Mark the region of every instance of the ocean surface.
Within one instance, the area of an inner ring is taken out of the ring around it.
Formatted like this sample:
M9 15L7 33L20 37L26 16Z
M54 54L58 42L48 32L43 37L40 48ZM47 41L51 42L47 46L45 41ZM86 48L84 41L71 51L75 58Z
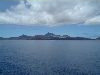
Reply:
M67 41L60 40L54 41L56 40L47 41L49 40L38 40L34 41L30 40L0 40L0 75L100 75L100 41L96 40L76 40L65 40Z

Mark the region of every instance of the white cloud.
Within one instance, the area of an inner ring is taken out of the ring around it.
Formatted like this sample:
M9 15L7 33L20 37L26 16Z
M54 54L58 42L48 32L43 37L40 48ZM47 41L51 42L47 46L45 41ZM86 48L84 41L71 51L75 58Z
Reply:
M92 24L92 25L96 24L100 24L100 16L95 16L97 17L94 17L90 19L85 22L87 24Z
M20 3L18 5L14 6L13 5L10 9L9 7L6 12L0 12L0 23L3 24L9 24L26 25L39 25L52 26L56 26L60 24L77 24L81 23L88 24L93 24L100 23L100 17L98 17L100 14L100 10L99 8L100 4L100 0L45 0L41 1L43 0L38 1L26 0L26 2L24 1L20 1Z

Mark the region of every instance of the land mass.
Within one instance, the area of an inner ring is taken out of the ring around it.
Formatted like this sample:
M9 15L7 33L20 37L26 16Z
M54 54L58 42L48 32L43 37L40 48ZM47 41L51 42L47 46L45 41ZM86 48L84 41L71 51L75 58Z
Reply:
M0 40L100 40L100 37L99 37L95 39L83 37L72 37L68 35L64 35L60 36L62 35L57 35L53 33L48 33L50 32L46 33L45 35L38 35L32 36L24 35L24 34L20 36L16 37L12 37L6 38L0 37Z

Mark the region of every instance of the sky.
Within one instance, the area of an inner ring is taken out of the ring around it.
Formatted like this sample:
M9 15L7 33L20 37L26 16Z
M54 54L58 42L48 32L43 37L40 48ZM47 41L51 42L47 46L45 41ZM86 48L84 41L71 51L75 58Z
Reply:
M100 0L0 0L0 37L7 37L18 36L22 34L32 35L39 34L44 34L48 32L52 32L56 34L61 34L59 35L67 34L71 36L79 36L95 38L100 36L100 8L99 10L100 4Z

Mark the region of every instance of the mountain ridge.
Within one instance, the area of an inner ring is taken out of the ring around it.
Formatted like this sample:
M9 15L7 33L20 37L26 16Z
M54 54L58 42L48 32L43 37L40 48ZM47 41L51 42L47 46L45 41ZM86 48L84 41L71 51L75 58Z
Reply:
M57 35L53 33L47 32L49 33L47 33L43 35L36 35L32 36L24 35L24 34L20 36L16 37L10 37L8 38L0 37L0 40L100 40L100 37L99 37L95 39L84 37L72 37L68 35Z

